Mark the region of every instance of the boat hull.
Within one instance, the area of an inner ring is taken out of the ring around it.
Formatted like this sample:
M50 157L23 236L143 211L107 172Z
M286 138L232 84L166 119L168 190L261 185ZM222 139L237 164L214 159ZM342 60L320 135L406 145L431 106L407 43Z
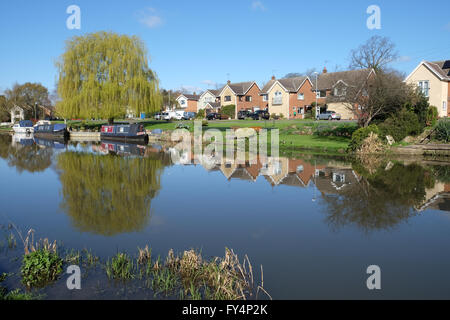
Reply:
M28 133L32 133L34 132L34 128L32 127L13 127L13 131L16 133L21 133L25 134Z
M50 140L67 141L68 141L70 136L68 131L63 131L61 132L35 132L34 135L36 137Z
M110 135L111 134L103 134L102 132L101 136L101 140L110 141L122 142L138 144L147 144L149 140L149 138L147 134L143 135L123 136L118 135L114 134Z

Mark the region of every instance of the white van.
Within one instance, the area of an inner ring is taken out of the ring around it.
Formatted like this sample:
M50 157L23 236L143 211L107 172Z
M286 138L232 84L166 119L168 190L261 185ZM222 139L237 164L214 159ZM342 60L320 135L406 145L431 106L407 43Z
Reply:
M176 115L176 119L179 120L183 120L187 115L188 114L184 111L175 111Z
M168 112L167 112L163 114L163 119L169 121L175 119L179 118L178 117L177 113L172 111Z

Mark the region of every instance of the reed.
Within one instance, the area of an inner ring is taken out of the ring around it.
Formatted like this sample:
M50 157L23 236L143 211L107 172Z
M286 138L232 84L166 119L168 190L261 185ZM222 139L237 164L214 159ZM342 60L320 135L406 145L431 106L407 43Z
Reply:
M132 280L135 276L134 272L135 268L133 261L127 254L123 253L118 253L111 260L106 261L106 271L108 278L115 280Z

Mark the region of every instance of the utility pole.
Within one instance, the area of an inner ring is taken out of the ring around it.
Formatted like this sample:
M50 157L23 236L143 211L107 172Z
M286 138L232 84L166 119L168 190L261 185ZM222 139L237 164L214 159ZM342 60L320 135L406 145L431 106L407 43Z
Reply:
M318 115L318 100L317 96L318 88L318 72L314 72L314 73L316 76L316 90L315 92L316 96L315 101L316 99L315 112L315 118L317 121Z

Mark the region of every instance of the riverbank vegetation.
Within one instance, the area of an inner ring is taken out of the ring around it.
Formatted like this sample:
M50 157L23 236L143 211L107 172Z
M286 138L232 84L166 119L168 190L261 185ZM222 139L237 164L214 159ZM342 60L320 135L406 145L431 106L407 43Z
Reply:
M270 299L269 293L264 289L263 270L261 265L260 271L261 281L257 282L255 278L256 272L246 255L241 262L238 256L233 250L226 248L224 257L204 258L201 253L193 249L185 251L181 254L176 254L171 249L165 258L159 256L155 259L152 255L152 249L147 246L143 249L138 248L137 254L131 255L125 252L119 252L111 258L104 260L99 259L89 250L64 250L56 241L50 242L47 238L34 243L34 231L30 230L24 240L19 232L24 245L24 251L19 273L23 289L8 290L3 284L9 274L0 274L0 299L13 300L45 298L41 291L59 281L64 281L64 270L70 265L75 264L83 268L83 279L94 270L104 275L115 287L119 285L133 286L152 293L154 298L162 299L223 300Z

